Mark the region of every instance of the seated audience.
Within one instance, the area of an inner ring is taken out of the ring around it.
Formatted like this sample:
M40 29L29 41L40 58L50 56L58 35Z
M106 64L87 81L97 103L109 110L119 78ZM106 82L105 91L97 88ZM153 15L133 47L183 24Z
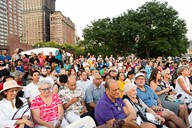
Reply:
M28 85L24 87L24 96L27 100L30 105L31 103L31 102L33 99L34 98L41 93L39 92L37 84L38 84L40 76L40 72L36 70L32 72L32 82L28 84Z
M177 127L182 128L187 127L187 126L184 121L180 118L173 112L169 110L162 107L161 101L155 93L149 86L145 85L145 79L144 74L139 72L135 76L135 82L137 86L137 94L139 97L145 104L159 115L164 118L165 118L166 122L166 125L170 128L175 128Z
M152 72L149 80L150 86L152 89L157 95L159 97L161 101L162 107L166 108L172 111L177 115L184 120L188 127L189 125L188 115L188 110L186 104L181 104L178 102L171 101L167 99L168 93L170 92L171 88L169 87L165 87L165 86L160 84L161 82L161 71L158 69L154 69Z
M33 99L31 105L31 109L34 121L36 124L35 128L65 128L68 124L64 117L64 112L61 99L60 98L58 95L59 94L52 94L51 89L51 84L47 81L43 80L38 83L38 87L40 94Z
M180 101L185 102L184 99L187 99L188 101L188 102L192 103L192 93L191 89L192 91L192 86L190 82L188 77L190 73L189 70L188 66L182 66L178 68L177 72L178 74L178 78L176 80L176 84L175 89L177 93L177 94L181 94L183 98L179 100L182 100ZM192 108L190 108L188 105L189 109L191 109L192 110Z
M63 74L62 76L61 74L53 86L52 92L54 93L58 93L58 92L66 87L66 84L68 79L67 75Z
M115 80L113 79L109 79L106 83L105 90L106 88L106 92L103 97L100 98L97 102L95 109L95 118L98 125L111 124L116 120L123 119L125 122L134 121L136 120L136 115L133 111L129 111L126 107L125 105L119 96L120 91L119 90L119 86Z
M62 101L65 111L65 117L69 123L75 122L77 120L81 119L81 115L85 114L87 111L87 109L85 105L84 98L84 94L83 90L79 87L76 86L76 79L73 77L69 77L68 79L67 86L69 87L62 89L59 93L60 98L61 96Z
M140 125L141 125L142 128L156 128L156 126L152 123L147 122L141 118L144 116L146 118L147 118L146 116L146 112L153 114L153 116L157 119L162 123L164 123L165 119L156 114L153 110L148 107L147 106L142 100L138 98L136 88L137 90L137 86L133 84L128 84L130 85L125 86L124 91L125 96L124 94L123 99L123 100L127 108L128 109L133 110L137 116L138 117L139 117L141 122L138 122L139 120L138 118L137 123Z
M89 107L89 109L94 109L95 107L95 105L100 98L104 95L105 91L105 88L102 84L101 86L102 79L101 75L97 73L98 74L93 74L93 83L90 85L88 87L85 93L86 104L87 103Z
M28 104L26 100L26 99L18 97L17 94L22 88L22 86L18 85L16 81L14 80L8 80L3 84L3 88L0 92L3 96L3 98L0 102L0 127L3 128L11 128L15 127L22 128L24 127L24 125L31 127L33 127L33 122L27 119L31 118L29 117L31 116Z

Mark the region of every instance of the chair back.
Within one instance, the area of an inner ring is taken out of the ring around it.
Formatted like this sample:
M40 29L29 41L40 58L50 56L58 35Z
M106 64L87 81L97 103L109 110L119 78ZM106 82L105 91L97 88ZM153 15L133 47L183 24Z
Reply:
M96 125L93 119L89 116L86 116L82 118L81 119L74 122L68 125L66 128L92 128L96 127Z

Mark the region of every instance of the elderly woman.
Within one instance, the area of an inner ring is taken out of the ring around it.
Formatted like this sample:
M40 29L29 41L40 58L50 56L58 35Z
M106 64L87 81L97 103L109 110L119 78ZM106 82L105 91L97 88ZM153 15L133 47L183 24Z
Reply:
M41 94L37 96L32 100L31 107L33 118L36 124L35 128L65 128L68 124L64 117L64 111L61 100L57 94L52 94L51 90L51 86L50 83L44 80L43 80L38 83L38 88L40 93Z
M23 98L18 97L17 95L18 91L22 89L22 87L18 85L16 81L14 80L8 80L3 84L3 88L0 92L3 96L3 98L0 102L0 127L3 128L15 128L19 127L20 128L24 128L25 124L26 125L30 127L33 127L33 122L32 122L29 120L28 120L30 116L30 112L29 107L27 101Z
M188 77L190 73L189 68L188 66L181 66L180 68L179 66L177 73L179 77L177 78L176 83L175 89L177 93L184 95L182 96L185 97L191 101L192 101L192 92L189 90L192 90L192 86L190 82ZM183 101L184 103L184 98Z
M149 80L150 86L155 93L157 94L161 101L161 103L163 107L168 109L172 111L182 119L179 120L183 119L183 121L187 124L185 125L189 126L188 116L188 112L187 107L185 104L181 104L173 101L171 101L167 99L167 95L171 90L172 89L168 86L167 88L165 85L161 84L161 71L158 69L154 69L152 72Z
M146 112L153 114L155 118L159 120L159 121L163 123L165 120L165 119L156 114L153 110L146 105L142 100L137 97L137 90L136 92L137 86L133 84L126 84L124 89L124 93L125 95L123 96L123 100L127 108L128 109L136 112L135 113L135 114L139 113L140 112L139 111L145 115ZM144 122L138 122L139 120L137 119L137 123L143 128L155 128L157 127L153 124L148 122L142 121ZM140 116L139 114L137 115Z

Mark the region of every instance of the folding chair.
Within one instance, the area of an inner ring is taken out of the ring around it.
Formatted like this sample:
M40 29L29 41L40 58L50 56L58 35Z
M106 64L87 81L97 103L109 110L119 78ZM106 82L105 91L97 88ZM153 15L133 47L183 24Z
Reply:
M86 116L82 118L81 119L74 122L68 125L66 128L92 128L96 127L96 125L93 119L89 116Z

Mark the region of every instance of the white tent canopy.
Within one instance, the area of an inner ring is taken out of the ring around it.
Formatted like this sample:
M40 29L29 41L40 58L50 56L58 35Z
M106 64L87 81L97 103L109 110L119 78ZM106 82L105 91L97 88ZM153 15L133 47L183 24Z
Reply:
M26 55L31 55L32 52L37 54L37 55L42 52L45 54L43 55L49 55L49 52L52 52L54 56L57 49L58 50L57 48L47 47L43 47L45 48L38 48L25 51L24 51L20 53L21 55L28 54ZM69 56L72 54L68 53L66 54Z

